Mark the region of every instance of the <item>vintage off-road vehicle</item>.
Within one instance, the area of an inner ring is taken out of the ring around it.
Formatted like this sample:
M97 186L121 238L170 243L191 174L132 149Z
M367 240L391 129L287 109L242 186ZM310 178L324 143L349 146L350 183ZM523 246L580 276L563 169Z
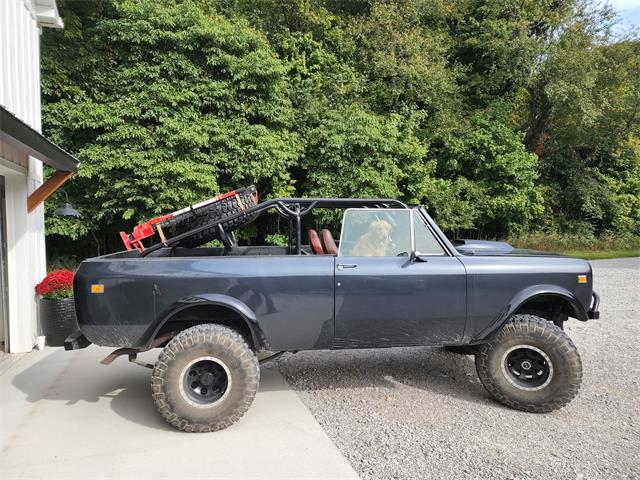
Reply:
M255 196L252 202L237 200L242 208L218 209L218 215L197 215L167 238L152 246L84 260L75 275L74 291L79 330L68 338L64 347L71 350L94 344L119 348L102 362L109 363L124 353L135 362L137 353L158 347L163 349L153 367L151 391L160 414L175 427L189 432L207 432L225 428L240 418L250 406L259 386L259 358L270 352L430 345L475 355L477 372L484 386L500 403L529 412L548 412L568 404L579 390L582 374L580 355L562 327L569 317L584 321L598 317L598 295L593 291L591 266L584 260L515 249L501 242L449 241L424 208L408 206L397 200L377 199L282 198L258 203ZM288 246L238 246L232 231L271 208L289 222ZM340 238L335 238L329 230L303 229L305 216L319 209L343 210ZM222 241L220 247L193 247L214 237ZM214 212L213 205L204 205L205 211Z

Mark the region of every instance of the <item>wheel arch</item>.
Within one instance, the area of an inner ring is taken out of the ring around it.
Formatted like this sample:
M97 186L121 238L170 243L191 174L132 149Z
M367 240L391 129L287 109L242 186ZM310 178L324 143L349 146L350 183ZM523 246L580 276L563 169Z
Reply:
M269 346L255 314L251 308L236 298L221 294L199 294L179 299L163 316L161 321L157 324L147 340L147 345L153 344L154 339L165 333L172 331L178 332L199 324L211 323L225 325L235 329L244 335L254 350L266 350Z
M582 321L588 321L587 313L579 301L570 291L555 285L535 285L518 292L504 308L494 321L477 334L473 341L488 339L505 325L514 315L527 313L537 315L553 322L555 318L549 318L544 313L548 311L553 314L566 315Z

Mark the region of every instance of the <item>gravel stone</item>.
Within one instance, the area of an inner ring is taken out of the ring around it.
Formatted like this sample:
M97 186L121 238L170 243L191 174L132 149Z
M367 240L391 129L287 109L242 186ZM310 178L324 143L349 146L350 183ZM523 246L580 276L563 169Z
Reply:
M550 414L531 414L510 409L495 402L483 388L477 377L472 356L459 355L428 347L308 352L284 355L277 361L281 372L362 479L460 479L493 478L529 479L549 478L558 479L640 479L640 365L638 345L640 338L640 258L593 261L595 288L601 296L601 319L583 323L572 318L564 327L581 354L584 371L583 384L578 396L566 407Z

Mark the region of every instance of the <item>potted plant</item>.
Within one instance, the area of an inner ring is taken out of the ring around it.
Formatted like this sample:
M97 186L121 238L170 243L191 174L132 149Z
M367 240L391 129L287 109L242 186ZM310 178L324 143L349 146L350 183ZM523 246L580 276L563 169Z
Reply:
M78 329L73 296L73 272L65 269L51 271L34 289L39 298L39 315L40 323L48 345L53 346L63 346L66 338L72 333Z

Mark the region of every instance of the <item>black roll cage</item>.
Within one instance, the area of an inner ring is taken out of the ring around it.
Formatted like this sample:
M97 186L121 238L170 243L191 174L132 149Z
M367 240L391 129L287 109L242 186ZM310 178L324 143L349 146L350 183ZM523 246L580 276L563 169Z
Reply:
M302 218L316 208L329 209L364 208L399 208L408 209L409 207L401 201L393 199L350 199L328 198L274 198L261 203L236 214L213 221L178 235L166 239L162 242L151 245L138 255L144 257L153 252L166 247L174 247L181 241L210 228L215 227L219 231L221 238L228 240L228 236L221 224L255 213L260 213L269 209L274 208L278 215L288 220L289 228L287 253L292 254L302 255ZM295 242L293 233L294 229L295 222Z

